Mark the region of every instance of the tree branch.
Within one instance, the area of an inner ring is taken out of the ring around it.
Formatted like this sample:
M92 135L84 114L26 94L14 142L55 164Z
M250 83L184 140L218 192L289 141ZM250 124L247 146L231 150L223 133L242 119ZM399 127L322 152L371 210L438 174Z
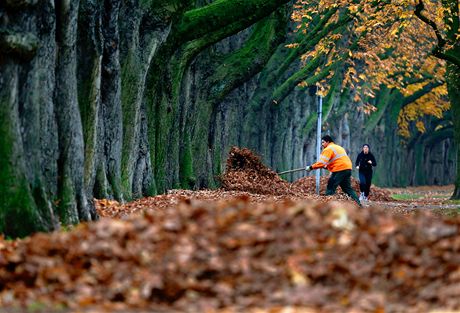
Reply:
M425 146L425 147L432 146L444 140L449 138L453 138L454 134L454 130L452 125L446 125L440 129L428 131L424 133L418 133L411 138L407 145L408 149L413 149L415 145L419 144ZM442 119L441 122L442 124Z
M438 41L438 48L441 49L445 46L446 42L446 41L442 36L435 22L431 20L427 17L422 14L422 11L426 9L422 0L420 0L416 5L414 13L419 19L432 28L435 33L436 37Z
M221 29L233 24L236 21L244 21L244 25L243 29L254 23L264 17L266 17L282 5L287 3L291 0L218 0L206 6L185 12L177 27L176 38L180 38L184 42L196 39L207 35L214 30Z
M295 73L281 84L278 88L276 88L272 95L273 103L277 104L281 102L289 93L291 91L303 80L310 75L313 70L320 66L322 66L324 54L318 55L303 68ZM307 86L312 85L328 76L330 72L333 68L337 67L343 63L343 60L347 58L350 51L353 51L358 48L359 39L364 35L362 34L358 36L350 46L350 48L335 58L335 61L325 67L317 74L309 78L304 81Z
M38 0L5 0L4 3L5 7L8 9L16 10L18 9L22 9L36 5L38 2Z
M414 14L422 21L433 29L434 32L437 39L437 45L433 49L431 53L434 56L440 59L442 59L455 64L460 67L460 59L451 54L442 52L447 43L446 39L443 38L441 32L434 21L431 20L422 13L425 8L422 0L419 0L415 8Z
M226 24L220 28L209 29L209 24L207 30L201 37L197 36L199 33L193 35L184 33L182 38L179 29L174 33L173 38L169 38L169 44L166 45L164 51L167 54L171 54L179 46L183 43L187 43L182 46L182 55L179 62L179 66L184 67L188 65L190 61L194 59L197 55L207 47L218 42L247 28L252 25L257 21L265 17L277 9L275 8L267 14L265 14L268 9L266 6L262 6L262 9L258 12L252 12L251 19L243 15L238 17L235 21L229 20L227 21L231 24ZM205 7L206 8L215 4L230 1L228 0L223 1L218 1ZM283 2L287 2L287 0L282 0L272 1L270 3L275 2L279 3ZM192 10L187 13L192 12L204 9L204 8L199 8L201 9ZM278 4L277 7L283 6L282 4ZM224 21L222 21L222 25L224 25ZM192 40L189 38L195 38ZM199 13L203 14L204 12Z
M318 73L306 79L314 70L320 66L323 60L322 55L316 57L306 66L294 74L285 81L279 87L275 89L272 95L272 102L275 104L280 104L288 95L299 83L303 81L308 86L312 85L328 76L331 70L336 67L339 62L333 63L327 66Z
M456 35L458 34L460 21L459 20L459 10L460 6L459 4L459 0L443 0L441 1L444 7L449 14L444 16L444 21L447 27L447 32L446 30L447 38L451 41L457 41Z
M214 102L218 101L224 97L237 86L256 74L261 71L273 53L277 46L284 38L286 22L285 18L283 18L284 12L277 12L257 23L251 36L242 48L227 56L209 79L209 89L210 91L209 100Z
M376 126L383 116L388 106L392 102L392 97L390 97L391 91L391 89L386 87L387 86L383 86L380 90L379 96L377 100L376 106L377 110L376 112L372 112L369 117L365 124L364 131L367 134L374 130Z
M34 35L30 33L18 33L14 32L4 29L0 29L0 51L10 54L16 55L22 58L27 60L32 59L34 55L39 46L39 39Z
M403 108L413 102L425 95L431 92L433 89L438 87L444 84L444 82L434 81L436 82L431 82L426 85L421 89L417 91L413 94L404 98L402 104L402 108Z
M270 73L267 78L267 84L271 84L275 83L291 64L295 61L304 53L313 47L324 37L330 32L349 22L345 19L340 19L337 23L329 24L325 27L324 27L332 16L338 9L333 10L329 10L325 15L319 22L302 40L298 47L294 48L285 59L278 67L278 68Z

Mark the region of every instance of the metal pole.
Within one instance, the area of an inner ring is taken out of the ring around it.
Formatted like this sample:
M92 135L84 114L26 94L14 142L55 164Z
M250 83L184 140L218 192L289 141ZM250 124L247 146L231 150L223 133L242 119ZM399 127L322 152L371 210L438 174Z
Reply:
M321 134L322 114L322 97L320 94L319 98L317 112L318 112L317 127L317 147L316 152L317 156L317 160L319 160L320 155L321 151ZM321 169L320 169L316 171L316 192L319 196L320 192L320 175Z

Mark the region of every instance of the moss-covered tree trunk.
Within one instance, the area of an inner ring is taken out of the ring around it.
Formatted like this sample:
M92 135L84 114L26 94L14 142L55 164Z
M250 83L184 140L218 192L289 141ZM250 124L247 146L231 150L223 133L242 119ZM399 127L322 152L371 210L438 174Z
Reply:
M456 172L455 189L451 199L460 199L460 68L456 65L450 63L447 67L446 79L448 86L449 98L451 102L452 117L453 125L453 131L455 143L454 150L455 148L456 168Z
M65 224L76 223L81 220L91 220L91 215L83 184L84 144L80 111L78 105L77 82L77 60L76 56L77 48L77 24L79 1L56 1L56 30L57 58L55 70L56 82L54 97L58 130L59 149L58 168L58 205L61 221Z
M54 102L55 76L48 70L54 68L56 51L54 5L53 1L43 1L41 9L37 14L26 14L36 9L34 1L23 1L19 3L4 3L0 8L0 14L3 15L0 36L0 150L0 232L22 236L34 231L57 228L59 221L55 203L58 198L58 161L59 150ZM9 19L5 20L6 15Z

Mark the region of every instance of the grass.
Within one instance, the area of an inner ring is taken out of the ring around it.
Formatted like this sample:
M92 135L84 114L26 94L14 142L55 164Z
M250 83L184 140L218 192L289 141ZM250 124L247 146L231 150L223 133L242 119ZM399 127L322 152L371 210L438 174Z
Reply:
M45 313L43 312L52 313L62 313L67 312L67 306L61 303L57 303L53 305L50 307L46 304L40 301L35 301L27 305L26 310L25 312L29 313ZM19 312L23 312L25 311L17 311Z
M432 211L437 214L449 217L453 217L455 218L459 216L460 214L460 208L452 209L448 208L450 209L436 209Z
M449 195L434 195L430 196L431 198L448 199L449 197Z
M402 194L392 194L391 197L396 200L414 200L422 198L424 198L424 195L412 194L404 193L400 193Z
M30 303L27 307L27 312L35 313L36 312L40 312L46 309L46 305L43 303L39 301L37 301Z

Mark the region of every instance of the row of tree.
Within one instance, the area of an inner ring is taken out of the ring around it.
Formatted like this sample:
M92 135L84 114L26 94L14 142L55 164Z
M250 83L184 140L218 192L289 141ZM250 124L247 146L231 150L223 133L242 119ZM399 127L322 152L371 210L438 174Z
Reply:
M236 144L253 148L275 169L285 169L310 162L314 155L314 144L310 143L316 119L315 98L304 91L318 86L325 97L325 127L351 150L357 151L360 139L381 143L380 153L390 169L380 171L380 181L386 184L429 183L422 171L439 169L430 165L432 157L443 156L439 166L449 169L437 183L450 181L458 155L452 155L452 134L457 134L458 95L458 39L458 8L439 12L439 16L417 3L407 3L402 12L413 15L401 18L401 9L385 1L297 2L295 6L287 0L250 0L183 1L175 0L90 0L64 1L8 0L0 3L0 168L0 232L15 236L97 218L92 198L112 198L123 201L164 192L168 189L215 187L229 147ZM391 128L399 126L404 136L416 128L420 130L407 140L407 152ZM410 39L417 42L405 51L402 43ZM387 32L393 35L386 45L381 39ZM397 162L402 153L411 166ZM446 101L445 81L452 109ZM422 24L429 25L423 32L416 32ZM437 63L430 55L446 61ZM410 24L418 19L421 25Z

